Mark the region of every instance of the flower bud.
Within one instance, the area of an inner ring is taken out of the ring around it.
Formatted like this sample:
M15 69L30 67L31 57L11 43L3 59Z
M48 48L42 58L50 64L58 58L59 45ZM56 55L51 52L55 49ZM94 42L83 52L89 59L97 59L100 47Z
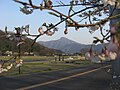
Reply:
M68 34L68 32L67 27L64 32L64 34Z
M78 0L75 0L75 4L78 4Z
M38 30L39 33L43 35L44 33L43 29L42 28L41 26Z

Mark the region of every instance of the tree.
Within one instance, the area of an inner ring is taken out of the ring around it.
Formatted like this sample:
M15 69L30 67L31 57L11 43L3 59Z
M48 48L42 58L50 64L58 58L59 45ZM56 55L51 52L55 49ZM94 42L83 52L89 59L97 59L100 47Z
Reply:
M61 1L58 1L58 5L54 5L54 1L53 3L52 0L42 0L42 3L38 4L40 5L35 5L33 4L33 0L28 0L28 2L24 2L20 0L14 0L14 1L23 5L23 7L19 10L25 14L31 14L37 9L42 11L44 10L48 10L48 13L55 16L55 17L59 18L59 22L54 24L52 23L48 24L44 23L43 24L39 29L39 33L34 40L34 43L40 36L45 34L50 36L54 34L57 30L57 26L60 24L64 22L65 24L65 28L64 33L67 34L69 30L67 29L70 27L76 28L75 29L76 31L80 29L81 28L87 27L88 28L90 33L92 33L96 31L96 30L100 30L101 34L103 38L101 39L97 38L99 37L94 37L95 40L92 42L95 44L99 43L97 42L103 43L106 41L110 42L109 43L109 45L102 50L102 55L97 55L100 59L106 59L103 57L109 57L110 60L114 60L112 64L113 80L114 78L115 82L116 84L116 82L120 84L119 80L120 82L120 31L119 26L120 28L120 21L119 23L120 17L120 0L79 0L81 1L76 0L72 0L66 4ZM65 7L69 8L67 14L58 10L56 7L62 8L60 7L67 8ZM110 21L110 30L105 29L104 27L106 24L106 23ZM91 48L87 56L89 56L90 57L97 54L94 54ZM45 30L43 30L43 27L45 27ZM117 78L118 81L116 81ZM118 88L117 86L116 88ZM103 58L100 58L101 57Z
M119 5L119 1L114 2L105 0L93 0L95 1L89 0L83 0L77 1L79 0L73 0L69 2L66 4L61 1L58 2L59 5L53 5L53 2L50 0L42 0L42 4L41 2L40 5L34 5L32 2L32 0L28 0L28 2L23 2L19 0L14 0L14 1L23 5L23 8L19 8L21 9L19 10L25 14L32 14L34 10L39 9L42 11L44 10L48 10L51 12L48 12L48 13L57 17L61 19L60 20L58 23L54 24L53 23L46 25L48 24L44 23L43 24L39 29L39 33L40 33L36 38L35 40L39 37L44 34L53 35L54 33L49 30L54 29L54 31L58 31L56 30L56 26L57 26L62 23L65 22L65 28L64 33L67 34L68 32L68 28L70 27L74 27L76 31L77 30L80 28L86 27L88 28L90 33L92 33L97 30L100 30L103 37L103 38L101 41L99 38L95 37L94 43L99 43L97 42L103 43L106 39L106 41L110 41L109 39L111 35L109 33L111 32L108 30L107 29L105 34L102 32L105 31L105 29L103 27L106 23L112 19L117 18L120 16L120 13L113 15L113 13L109 13L109 9L111 3L113 8L110 12L114 12ZM65 13L60 11L55 8L58 7L68 7L69 9L67 15ZM47 30L43 31L42 26L45 26ZM76 10L77 9L79 10ZM105 17L102 17L103 16Z

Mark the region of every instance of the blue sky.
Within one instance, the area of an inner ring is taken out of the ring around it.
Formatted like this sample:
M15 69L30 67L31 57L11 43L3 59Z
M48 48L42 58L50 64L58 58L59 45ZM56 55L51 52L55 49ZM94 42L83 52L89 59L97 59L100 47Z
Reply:
M14 2L11 0L0 0L0 29L4 30L4 27L7 26L9 31L14 31L14 27L25 25L29 24L30 26L30 32L34 34L38 34L38 29L42 24L44 22L52 23L59 22L59 19L55 17L48 14L48 11L43 11L41 12L40 10L36 10L30 15L26 15L19 11L19 9L22 5L19 4ZM38 41L46 41L59 39L61 37L65 37L67 38L83 44L88 44L92 43L94 35L95 36L100 36L99 32L98 31L93 34L90 34L88 29L86 28L79 29L78 31L75 31L74 28L69 28L69 31L67 35L64 34L64 23L58 26L59 30L60 31L56 32L53 36L48 36L44 35L39 38ZM42 1L40 0L33 0L36 4ZM60 8L58 9L64 12L66 12L66 11ZM68 0L63 0L61 1L65 2ZM54 1L60 1L58 0L51 0ZM26 1L28 0L24 0L22 1Z

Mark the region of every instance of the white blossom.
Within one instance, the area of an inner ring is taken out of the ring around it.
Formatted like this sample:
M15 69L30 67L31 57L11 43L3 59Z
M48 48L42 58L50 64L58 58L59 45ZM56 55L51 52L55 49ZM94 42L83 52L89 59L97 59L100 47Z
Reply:
M101 62L100 58L96 55L95 56L91 56L90 58L91 62L96 63L100 63Z
M19 63L19 65L18 63L15 67L17 68L23 65Z
M120 4L119 0L118 1L116 0L103 0L103 4L105 5L110 4L112 6L116 5L115 4L116 1L117 3L117 8L120 8Z
M17 45L18 46L26 42L21 41L23 42L18 42Z
M94 63L100 63L101 61L102 60L98 57L99 56L94 54L94 53L87 52L85 55L85 57L89 60Z
M3 72L7 72L8 70L5 68L3 68Z
M26 7L22 7L24 8L20 8L20 11L27 15L32 13L33 11L33 9L28 10L28 8Z
M101 54L103 55L98 55L99 58L103 61L107 60L106 59L105 54Z
M105 6L108 4L108 0L103 0L104 7Z
M23 60L21 58L19 63L22 64L23 64Z
M119 1L115 0L108 0L108 3L111 5L115 5L115 2L117 2L117 6L120 7L120 5Z
M6 34L6 38L9 38L13 35L8 34L7 36Z
M23 60L22 59L18 59L17 61L16 59L16 66L15 67L17 68L21 66L22 66L23 62Z
M12 68L13 64L11 64L8 66L7 67L8 70Z
M0 73L4 72L3 71L3 68L0 68Z
M0 73L5 72L9 71L5 68L0 68Z
M90 52L86 52L85 55L85 56L89 61L90 56Z
M109 56L107 56L111 59L109 60L115 60L117 56L117 53L113 52L109 52Z
M29 33L29 25L26 25L24 29L26 33Z

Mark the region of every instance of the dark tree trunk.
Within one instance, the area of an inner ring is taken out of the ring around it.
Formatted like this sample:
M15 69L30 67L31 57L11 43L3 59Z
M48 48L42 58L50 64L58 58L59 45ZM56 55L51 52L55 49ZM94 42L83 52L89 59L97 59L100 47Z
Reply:
M115 89L120 90L120 31L118 34L118 30L120 30L120 24L118 24L120 21L120 17L117 17L117 18L110 20L110 28L112 31L112 27L116 27L115 28L116 33L112 33L111 31L111 41L116 44L116 45L118 48L117 52L116 50L117 54L117 58L112 62L112 82L113 80L112 85L114 88ZM112 13L112 16L119 14L120 14L120 8L116 8L114 11L114 6L110 6L110 16Z

